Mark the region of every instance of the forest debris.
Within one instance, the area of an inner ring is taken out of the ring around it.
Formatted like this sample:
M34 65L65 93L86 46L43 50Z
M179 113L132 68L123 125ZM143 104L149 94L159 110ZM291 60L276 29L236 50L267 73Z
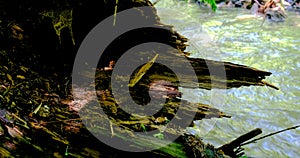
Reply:
M51 138L64 144L69 144L69 141L61 137L62 136L58 134L58 133L50 131L50 130L43 126L37 125L35 123L31 123L32 127L36 128L34 129L39 129L47 133L51 136Z
M222 150L225 154L230 156L233 157L240 156L244 153L240 153L244 149L240 148L245 145L257 142L257 141L274 135L286 131L298 128L300 127L300 125L298 125L296 126L291 127L275 132L271 133L253 140L246 142L248 140L253 138L258 135L262 133L262 130L259 128L253 130L237 138L229 143L226 144L218 148L218 149Z
M66 85L60 83L65 81L63 78L66 76L60 76L61 78L52 78L51 73L46 68L50 68L54 65L50 65L57 62L51 62L52 61L56 61L57 58L51 53L56 52L69 52L73 53L73 47L69 49L65 48L64 42L65 34L62 32L65 30L69 30L70 35L73 42L73 46L75 45L72 28L81 28L78 30L74 29L74 33L80 34L76 40L80 42L80 38L81 34L85 36L86 31L90 31L89 25L87 25L90 21L87 23L80 21L86 18L81 18L88 15L90 18L92 12L92 15L96 15L96 17L91 19L97 19L97 21L105 18L110 15L105 14L107 13L112 13L110 9L109 5L95 5L105 10L100 12L104 14L95 14L94 10L91 10L91 12L89 7L92 6L90 2L81 2L84 4L81 6L86 6L89 10L85 10L85 8L75 6L74 12L80 10L80 14L74 14L74 20L73 17L73 10L68 7L73 7L73 5L67 7L67 9L58 7L58 8L49 7L43 8L39 8L40 3L37 3L36 6L32 6L30 12L28 9L22 10L26 12L15 19L15 20L22 21L26 20L28 16L31 21L26 24L26 30L31 30L28 33L28 37L24 38L24 49L16 49L15 58L19 58L18 53L23 55L27 58L31 58L35 60L35 55L47 54L55 57L55 60L51 60L50 59L51 64L41 62L41 65L35 65L35 62L31 62L34 60L27 60L31 63L21 63L30 65L36 68L40 67L39 70L41 72L47 72L46 78L41 77L41 75L32 71L31 72L32 67L28 68L22 67L16 67L17 64L10 62L6 62L7 55L2 55L1 53L0 62L9 66L9 70L6 66L0 66L7 69L2 69L0 74L5 80L0 83L4 85L4 90L0 89L4 97L0 98L1 104L3 103L5 107L12 111L21 118L24 116L29 116L27 115L33 111L30 107L39 107L40 101L45 101L41 97L43 94L53 92L61 92L62 85ZM68 122L70 126L74 126L75 122L70 123L67 121L73 120L77 120L78 115L75 114L81 109L85 110L82 107L91 101L98 98L92 98L91 95L94 91L88 91L88 92L80 94L80 98L75 98L75 101L71 100L65 101L69 103L69 112L73 107L74 113L62 113L58 111L54 110L52 115L57 117L51 117L47 116L41 119L41 117L35 118L31 115L29 118L31 123L32 130L25 131L21 130L20 132L24 133L24 135L32 136L32 142L38 141L39 145L47 150L44 152L53 153L53 148L54 144L57 148L65 147L65 144L69 144L67 138L79 138L78 140L96 140L94 138L84 132L76 133L77 130L70 132L63 131L64 124ZM159 31L153 32L149 26L150 29L139 30L143 32L135 34L127 34L129 38L118 38L119 41L116 41L122 46L114 45L111 47L116 51L107 51L110 52L116 52L108 56L118 56L117 52L118 53L125 53L121 50L128 46L130 49L132 40L140 42L141 41L146 42L145 39L150 39L150 41L155 41L159 40L160 42L168 44L178 49L183 52L186 46L184 43L188 40L174 31L169 31L165 29L157 29ZM234 67L236 65L231 64L232 67L226 67L226 71L230 71L231 73L228 72L229 81L230 83L225 88L238 87L245 85L256 85L263 78L268 75L259 71L253 71L249 67L248 71L243 71L243 68L248 67L244 66ZM197 65L194 67L198 73L199 79L203 84L205 88L211 88L211 79L209 74L204 72L209 72L207 70L206 62L201 63L197 66L198 62L203 60L196 60L193 64ZM139 6L144 5L143 2L145 1L121 1L118 10L122 10L127 9L134 6L131 4L139 4ZM170 116L159 115L156 118L160 117L167 118L176 113L176 107L178 104L171 100L169 103L169 109L166 109ZM160 24L159 18L155 12L155 8L153 8L153 14L150 12L144 15L149 22L151 22L152 18L154 23ZM22 84L23 88L22 89L16 86L7 85L3 82L10 82L18 73L15 72L21 72L20 75L25 74L24 75L24 79L20 76L15 81L15 85ZM96 122L94 118L91 123L105 132L101 132L102 136L111 136L111 132L109 132L109 127L98 127L103 124L96 125ZM133 143L138 148L145 147L146 143L143 143L149 140L149 137L146 137L143 141L134 143L135 139L129 139L128 141ZM143 130L148 127L144 120L133 122L139 126L135 129L141 129ZM45 39L45 33L51 37L51 31L55 31L56 35L58 35L58 41L54 40L50 38ZM49 26L45 19L39 19L40 15L35 14L41 14L41 10L43 10L42 16L52 18L52 22ZM178 155L181 151L178 150L179 148L172 146L168 146L169 150L174 150L174 157ZM44 140L44 138L53 138L50 140L56 140L51 143L44 144L44 142L39 140ZM114 128L114 137L122 138L122 135L118 135L119 131L118 132L118 128ZM120 129L127 129L133 125L123 124ZM53 107L57 107L62 108L57 104L52 102L47 105L51 105L51 109ZM97 113L94 108L87 112L89 112L98 117ZM110 75L105 75L101 79L103 84L103 80L110 79ZM56 47L55 41L61 43L64 49L60 49L60 46ZM70 140L70 146L74 146L78 144L75 143L76 140ZM157 141L153 139L150 139L152 145L158 145ZM217 67L221 65L222 67L223 62L214 62L215 66ZM108 120L101 119L107 115L99 117L102 118L97 120L101 123ZM162 123L166 123L169 121L162 121L164 122L157 121L154 125L158 127L157 124ZM212 114L217 111L207 110L207 111L203 110L203 113L208 111L210 113L208 114ZM108 148L97 148L97 146L92 146L99 149L101 152ZM97 3L91 3L94 4L105 4L101 1L97 1ZM191 105L188 101L182 101L184 104ZM67 72L63 72L63 75L69 76L70 74ZM42 111L42 109L35 109L36 113ZM10 106L12 102L17 105L14 107ZM72 55L66 55L68 59L71 59ZM148 120L153 122L158 119L149 119ZM22 52L27 52L29 56L28 57ZM209 155L211 150L205 150ZM66 60L62 60L64 65L66 64ZM59 119L67 118L69 120L59 120ZM167 25L162 25L163 28L167 28ZM14 50L5 50L9 53ZM172 77L166 75L171 81ZM17 150L17 152L23 152L22 148L21 150ZM150 34L140 35L145 32ZM58 53L60 58L63 58L60 53ZM65 108L60 111L68 110L68 108ZM36 157L36 153L25 153L28 154L34 154ZM118 113L120 118L122 115L122 113ZM17 7L22 9L28 7ZM36 40L30 39L34 36ZM29 121L25 118L23 119L29 123ZM82 143L78 141L79 147ZM6 74L11 74L11 76L6 76ZM190 147L194 147L192 142ZM61 122L63 125L59 123L53 123L56 122ZM38 43L33 43L32 41L36 41ZM45 121L51 121L52 125L50 122L43 122ZM170 153L166 153L166 155L171 155ZM134 41L132 44L137 45ZM200 110L205 108L199 107ZM109 3L109 1L105 1L105 3ZM47 43L43 46L43 42ZM112 99L110 103L114 103ZM226 84L223 84L219 87L224 88L221 86ZM59 87L54 89L54 86ZM97 144L97 141L92 142ZM169 38L173 36L176 38ZM118 106L113 104L112 104L112 106ZM33 13L32 10L36 10ZM123 39L126 41L120 41ZM40 47L42 51L40 53ZM150 70L147 70L147 74ZM111 96L105 96L108 98ZM122 127L126 125L126 128ZM43 134L37 134L41 132ZM83 144L85 145L91 145L89 144ZM13 48L14 46L8 47ZM55 51L52 50L53 47ZM111 59L106 59L109 61ZM136 83L139 81L137 79ZM224 83L224 81L219 82ZM35 136L37 138L35 141ZM129 123L124 121L122 122ZM62 79L62 81L58 80ZM200 115L203 116L202 113ZM6 124L9 122L5 122ZM84 90L81 91L85 92ZM121 121L117 122L120 123ZM79 157L80 155L76 156Z
M241 152L241 148L240 150L238 147L240 147L242 143L262 133L262 130L259 128L257 128L237 138L229 143L225 144L217 149L224 151L223 152L227 155L228 155L232 157L237 157L237 155L241 155L238 153ZM234 150L237 148L238 148L235 152Z
M21 34L25 31L16 24L13 24L11 27L12 33L12 37L18 39L18 40L22 40L23 38L23 34Z
M19 130L17 127L10 127L6 125L4 126L6 127L8 132L11 137L16 138L14 137L19 138L23 137L23 133L20 131Z
M262 84L270 87L276 90L279 90L279 88L274 85L263 80L261 82Z
M114 137L115 134L114 133L113 126L111 121L109 121L111 133L111 137Z
M19 126L20 125L28 129L29 129L29 128L26 121L20 118L20 117L13 113L11 113L11 117L12 116L16 119L23 123L24 124L20 124L19 122Z
M37 114L37 113L40 109L42 105L42 102L41 102L38 107L34 110L33 114Z
M276 134L282 133L282 132L298 128L300 127L300 125L295 126L291 127L278 131L274 132L258 138L250 141L248 142L246 142L239 145L242 146L252 143L254 143L259 140L272 136Z
M116 16L117 12L118 8L117 10L118 6L118 0L114 1L116 2L114 12L114 17L113 26L115 26L116 22Z
M11 75L9 74L6 75L9 81L11 81L11 84L14 85L14 80L13 80Z
M216 149L213 145L204 143L201 139L196 137L196 136L189 134L184 134L181 138L183 139L185 146L184 145L184 150L186 153L188 157L195 158L203 157L204 158L228 158L228 156L224 154L224 153L222 150L218 149Z
M10 152L9 151L2 147L0 147L0 155L3 157L8 157L6 158L12 157Z
M5 133L4 128L3 130L2 126L0 126L0 136L4 135Z
M133 87L145 74L147 71L148 70L149 70L156 60L158 56L158 54L156 54L149 62L142 66L139 70L135 75L133 79L131 79L129 84L128 85L129 87Z

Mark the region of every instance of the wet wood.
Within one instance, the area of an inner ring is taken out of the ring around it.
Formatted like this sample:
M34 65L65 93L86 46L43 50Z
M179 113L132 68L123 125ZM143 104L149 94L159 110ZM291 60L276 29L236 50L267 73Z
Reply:
M296 129L300 127L300 125L296 125L296 126L291 127L278 131L274 132L258 138L252 140L247 142L242 143L240 146L242 146L253 143L257 142L259 140L264 139L271 136L284 132L289 130Z
M227 158L230 156L224 155L224 152L220 149L216 149L213 145L209 144L203 143L201 139L194 136L192 135L186 134L180 138L185 141L182 142L187 146L184 150L189 158L193 158L206 157L208 156L209 157L206 152L210 152L211 156L217 158Z
M178 109L182 110L182 117L178 119L183 119L185 116L190 118L190 115L194 115L193 120L209 119L214 117L219 118L225 117L230 118L230 117L219 110L209 105L204 104L200 103L192 103L181 99L182 93L178 91L178 86L174 85L169 81L161 80L147 80L144 78L133 87L129 89L132 97L126 97L127 95L121 98L114 98L110 91L103 91L104 87L97 87L101 90L97 92L99 101L103 109L107 111L104 112L109 115L116 120L120 120L117 123L128 128L130 128L136 131L140 131L143 130L135 126L137 124L142 124L146 127L151 130L156 129L161 125L167 124L169 120L176 119ZM130 103L130 100L134 100L137 105L135 106L145 106L146 111L155 114L144 118L142 113L139 118L137 113L134 117L129 115L130 111L134 114L134 110L130 109L126 109L126 112L124 112L124 104L121 109L118 104L122 104ZM150 101L156 106L147 107ZM117 96L123 96L122 93L126 94L127 92L118 91L121 95ZM190 124L193 122L187 122L184 124ZM159 101L161 100L166 100L163 102ZM95 80L100 82L100 79ZM118 100L118 103L115 101ZM101 80L103 81L103 77Z
M238 148L243 143L249 140L262 133L262 130L259 128L257 128L237 138L229 143L225 144L222 146L218 148L218 149L222 150L225 154L230 156L232 157L236 157L241 154L242 155L244 154L239 152L243 151L242 150Z
M180 80L180 85L176 74L166 66L157 63L147 70L144 77L150 79L162 79L171 81L177 86L188 88L199 88L211 90L212 89L225 89L236 88L244 86L267 86L274 89L278 90L279 88L272 84L264 80L266 77L271 75L273 73L241 65L228 62L215 61L197 58L186 58L191 63L193 69L187 69L181 65L179 61L170 60L166 59L171 66L172 64L174 69L182 70L180 75L183 77ZM197 81L193 80L192 73L196 73ZM134 63L134 60L129 60L128 63ZM129 70L131 68L126 65L122 65L122 67L128 67ZM135 75L131 76L132 79L137 76ZM163 58L162 56L157 58ZM151 57L151 54L148 55Z

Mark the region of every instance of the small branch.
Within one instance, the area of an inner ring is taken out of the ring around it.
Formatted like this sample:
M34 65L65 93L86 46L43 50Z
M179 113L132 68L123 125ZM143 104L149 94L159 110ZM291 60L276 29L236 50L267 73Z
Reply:
M279 90L279 88L272 84L262 80L261 82L262 84L270 87L276 90Z
M75 118L74 119L70 119L55 121L43 122L35 123L32 124L37 125L42 124L42 125L46 124L50 124L63 122L76 121L80 121L83 119L81 118ZM96 118L97 117L93 117L92 119ZM88 119L90 118L85 118Z
M240 152L239 150L236 151L233 150L237 148L238 147L240 147L242 143L262 133L262 130L260 128L256 128L258 129L255 129L243 135L232 141L231 142L224 145L218 148L218 149L223 151L226 155L228 155L232 157L236 157L236 155L237 151Z
M114 17L113 26L115 26L116 22L116 16L117 12L118 0L116 0L115 8L114 13Z
M290 127L276 132L272 133L266 135L253 140L248 142L243 143L239 146L243 146L248 144L253 143L259 140L263 139L267 137L269 137L276 134L282 133L282 132L298 128L299 126L300 128L300 125L298 125L296 126Z
M112 122L109 120L108 120L110 124L111 136L112 137L114 137L115 134L114 133Z
M160 1L162 0L158 0L154 2L153 5L155 5Z

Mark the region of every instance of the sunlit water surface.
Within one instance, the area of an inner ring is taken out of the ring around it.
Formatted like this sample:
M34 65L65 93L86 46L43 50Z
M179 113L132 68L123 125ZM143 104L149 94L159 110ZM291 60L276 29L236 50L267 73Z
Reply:
M189 38L190 45L186 51L192 52L191 56L209 59L225 61L241 64L267 71L272 72L271 76L265 80L281 88L276 90L266 87L255 86L238 88L221 91L219 95L212 95L212 91L200 90L182 89L182 92L186 94L185 99L203 103L212 104L231 116L231 119L205 120L197 123L198 128L190 130L200 136L206 141L218 147L251 130L256 128L260 128L264 131L260 136L289 127L300 124L300 73L299 69L300 65L300 15L295 12L288 12L288 17L284 23L271 23L266 21L261 28L262 21L261 17L252 17L249 10L239 9L220 9L215 13L211 13L210 9L202 8L194 4L189 4L172 0L163 0L156 4L159 15L164 23L173 25L175 30ZM246 155L253 157L300 157L300 129L295 129L263 139L255 143L244 146ZM215 103L210 100L214 100L218 97L222 97L222 103Z

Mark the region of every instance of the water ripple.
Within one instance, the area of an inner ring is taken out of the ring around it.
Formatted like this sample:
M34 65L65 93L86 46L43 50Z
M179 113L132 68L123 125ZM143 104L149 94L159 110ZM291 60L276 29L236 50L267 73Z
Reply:
M300 33L299 29L300 23L300 17L291 11L285 23L266 23L261 27L262 18L251 18L243 19L242 17L249 14L249 11L240 9L228 9L218 10L215 14L211 14L208 10L203 10L196 6L175 3L174 1L162 1L157 4L164 8L176 9L177 13L184 13L190 16L180 17L180 21L176 20L173 13L159 11L161 20L175 26L176 30L196 42L196 47L192 46L187 49L193 53L192 57L203 57L203 53L207 59L219 59L245 65L272 72L274 74L266 79L277 86L281 89L277 91L266 87L244 87L227 91L226 101L225 106L217 107L234 117L230 119L219 119L212 130L207 134L202 136L205 140L217 146L224 144L241 135L255 128L261 128L263 131L263 135L299 124L300 116L300 77L299 73L300 63ZM300 129L296 129L279 134L262 140L254 144L247 145L245 148L247 155L257 157L299 157L300 141ZM187 89L183 89L184 93L192 94L186 98L191 101L200 99L202 103L209 103L210 93L206 91L196 91ZM214 41L212 42L203 42L203 31L208 32ZM201 136L201 132L205 131L205 127L199 125L198 129L193 131ZM202 52L198 52L197 48L201 48Z

